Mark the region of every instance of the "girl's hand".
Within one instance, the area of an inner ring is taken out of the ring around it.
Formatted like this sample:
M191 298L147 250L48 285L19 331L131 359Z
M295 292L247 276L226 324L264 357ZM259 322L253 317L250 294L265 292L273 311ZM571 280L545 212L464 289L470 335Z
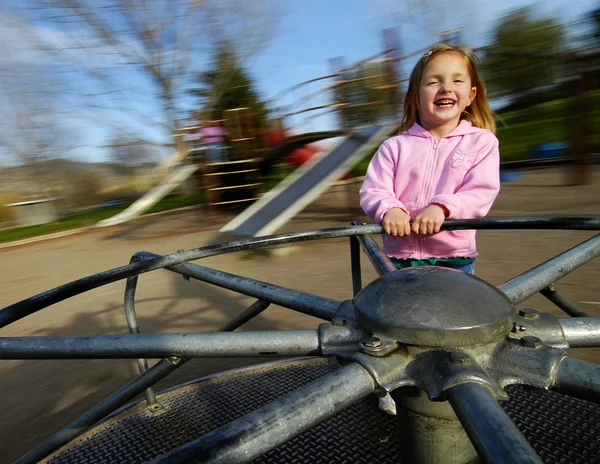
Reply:
M441 205L436 204L432 204L418 214L412 224L412 232L419 234L433 234L439 232L448 212L446 208Z
M410 215L401 209L399 208L392 208L385 213L382 223L385 233L394 236L404 236L410 234Z

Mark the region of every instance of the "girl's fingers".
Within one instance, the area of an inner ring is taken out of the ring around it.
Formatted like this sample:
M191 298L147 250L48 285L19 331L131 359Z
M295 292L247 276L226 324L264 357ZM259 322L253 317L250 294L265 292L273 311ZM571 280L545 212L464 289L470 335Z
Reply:
M429 234L433 234L435 225L433 222L429 222L428 226L427 227L427 233Z
M411 227L412 231L413 232L418 234L419 233L420 225L420 219L418 216L413 222Z
M391 227L390 229L390 224L386 222L383 223L384 232L389 235L390 235Z

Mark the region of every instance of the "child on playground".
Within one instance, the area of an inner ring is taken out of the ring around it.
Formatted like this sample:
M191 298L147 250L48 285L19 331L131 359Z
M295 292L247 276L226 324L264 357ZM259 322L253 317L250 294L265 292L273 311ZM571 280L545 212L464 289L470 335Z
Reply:
M467 219L485 217L499 193L499 144L495 134L495 122L489 106L474 53L466 48L439 43L421 57L411 74L404 104L404 114L400 129L400 134L385 141L371 160L360 193L360 205L371 220L384 226L383 249L397 268L427 265L449 267L473 274L477 251L474 231L439 231L446 219Z
M225 129L216 121L209 120L205 115L200 114L201 127L199 133L201 140L200 140L205 152L206 162L211 163L222 162L227 161L225 142Z
M499 143L494 134L495 122L489 106L475 56L471 50L446 44L439 44L430 49L417 63L410 77L408 90L404 102L404 115L400 128L400 134L385 141L371 160L360 193L360 204L370 219L384 226L383 249L397 268L430 265L453 268L472 274L477 253L474 231L439 231L446 218L479 218L487 214L499 192ZM379 400L379 408L391 415L396 415L396 405L389 394Z

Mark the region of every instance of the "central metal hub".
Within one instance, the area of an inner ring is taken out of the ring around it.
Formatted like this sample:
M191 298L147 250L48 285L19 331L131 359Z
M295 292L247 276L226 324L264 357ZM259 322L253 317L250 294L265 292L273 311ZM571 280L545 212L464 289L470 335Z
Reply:
M510 300L501 292L483 280L463 272L447 268L432 266L424 266L398 270L385 275L374 281L357 294L354 300L355 311L360 324L369 331L410 345L443 346L461 346L488 343L503 338L512 328L514 316L514 308Z

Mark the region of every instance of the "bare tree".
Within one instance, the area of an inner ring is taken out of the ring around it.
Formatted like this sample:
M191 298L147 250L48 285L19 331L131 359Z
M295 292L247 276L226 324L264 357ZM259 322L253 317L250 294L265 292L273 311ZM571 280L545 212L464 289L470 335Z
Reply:
M111 151L111 159L116 163L127 168L131 168L142 164L154 161L156 158L155 148L148 144L142 140L133 138L116 133L112 138L108 146Z
M19 11L29 26L30 41L56 59L62 69L69 73L68 81L78 96L79 103L84 102L85 117L100 123L111 132L116 129L128 136L148 142L172 145L178 122L193 103L186 91L196 74L216 47L226 44L235 51L238 62L245 62L258 53L274 32L276 21L281 13L280 3L275 0L261 0L250 2L230 0L178 0L162 1L132 0L24 0ZM223 72L223 87L227 86L227 74Z
M375 9L380 11L378 21L399 26L404 32L404 38L410 37L408 43L411 48L404 51L409 53L423 47L428 47L439 41L465 41L470 42L479 38L481 17L481 5L475 0L463 0L459 2L448 0L377 0Z
M21 24L9 15L4 14L0 16L0 27L3 43L13 44L4 48L0 61L0 137L0 158L8 164L19 164L23 166L21 173L24 177L22 184L23 195L43 195L53 190L60 182L50 166L50 161L65 156L80 143L77 126L69 115L63 100L64 90L61 77L52 66L27 49L22 32Z

